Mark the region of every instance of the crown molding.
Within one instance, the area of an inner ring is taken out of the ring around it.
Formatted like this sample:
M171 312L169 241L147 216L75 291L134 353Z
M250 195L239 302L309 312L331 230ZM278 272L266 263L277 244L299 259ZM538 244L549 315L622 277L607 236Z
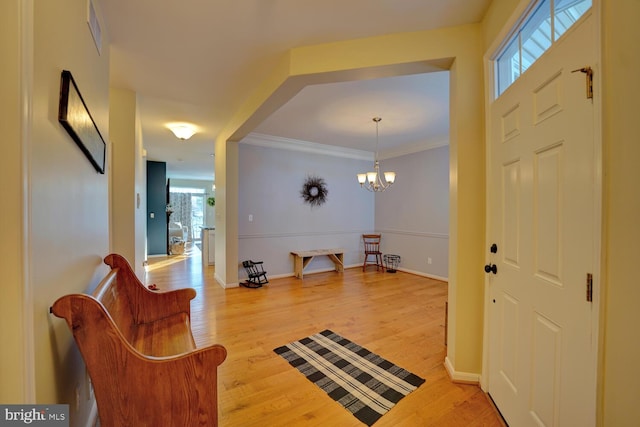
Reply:
M439 139L430 141L422 141L411 144L407 144L391 149L380 151L378 156L380 160L390 159L419 152L450 145L448 138Z
M305 152L313 154L323 154L338 157L351 158L361 160L373 160L374 157L372 152L322 144L306 141L286 138L256 133L251 133L239 142L259 146Z
M375 156L373 152L323 144L257 133L251 133L239 142L241 143L265 147L276 148L295 151L299 151L314 154L322 154L331 156L373 161ZM393 149L379 151L379 160L389 159L449 145L448 137L432 141L423 141L398 147Z

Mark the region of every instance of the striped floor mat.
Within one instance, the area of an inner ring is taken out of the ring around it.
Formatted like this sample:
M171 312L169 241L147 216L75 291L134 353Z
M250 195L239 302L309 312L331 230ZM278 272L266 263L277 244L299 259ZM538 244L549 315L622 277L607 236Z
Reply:
M366 425L371 426L405 396L420 386L425 380L401 368L360 346L340 336L329 330L325 331L275 349L275 353L279 354L293 366Z

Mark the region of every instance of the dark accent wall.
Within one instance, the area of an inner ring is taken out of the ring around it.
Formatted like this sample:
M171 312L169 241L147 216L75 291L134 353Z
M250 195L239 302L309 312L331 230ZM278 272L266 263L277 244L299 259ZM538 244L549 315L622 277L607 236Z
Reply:
M166 162L147 161L147 255L167 255L167 242L166 189Z

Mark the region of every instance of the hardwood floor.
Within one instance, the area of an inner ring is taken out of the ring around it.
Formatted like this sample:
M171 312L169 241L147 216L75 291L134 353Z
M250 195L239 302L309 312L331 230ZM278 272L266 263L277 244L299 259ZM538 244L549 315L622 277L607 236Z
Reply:
M303 280L293 278L271 279L269 284L259 289L235 288L224 290L213 279L213 267L202 268L200 253L194 248L191 256L151 258L145 284L155 283L161 290L190 286L197 290L198 295L192 303L192 326L197 346L220 343L228 349L228 359L219 367L219 420L221 426L363 426L360 422L281 358L273 352L274 348L328 328L363 346L396 364L426 379L426 383L402 400L376 423L375 427L398 426L503 426L501 419L479 386L451 383L443 364L446 353L444 343L444 318L447 283L404 273L381 273L370 267L365 274L360 268L346 269L344 273L329 272L305 275Z

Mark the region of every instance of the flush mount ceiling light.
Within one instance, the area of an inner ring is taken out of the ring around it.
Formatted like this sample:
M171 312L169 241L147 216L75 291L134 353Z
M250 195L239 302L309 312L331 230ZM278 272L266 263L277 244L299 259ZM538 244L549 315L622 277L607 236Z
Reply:
M376 124L376 145L374 167L374 171L357 174L358 181L362 187L372 192L381 192L385 190L395 182L396 174L395 172L384 172L384 182L380 175L380 170L378 158L378 127L379 123L382 119L379 117L375 117L372 119Z
M186 140L192 137L196 132L196 127L190 124L186 123L175 123L167 125L167 126L174 134L178 139L182 140Z

